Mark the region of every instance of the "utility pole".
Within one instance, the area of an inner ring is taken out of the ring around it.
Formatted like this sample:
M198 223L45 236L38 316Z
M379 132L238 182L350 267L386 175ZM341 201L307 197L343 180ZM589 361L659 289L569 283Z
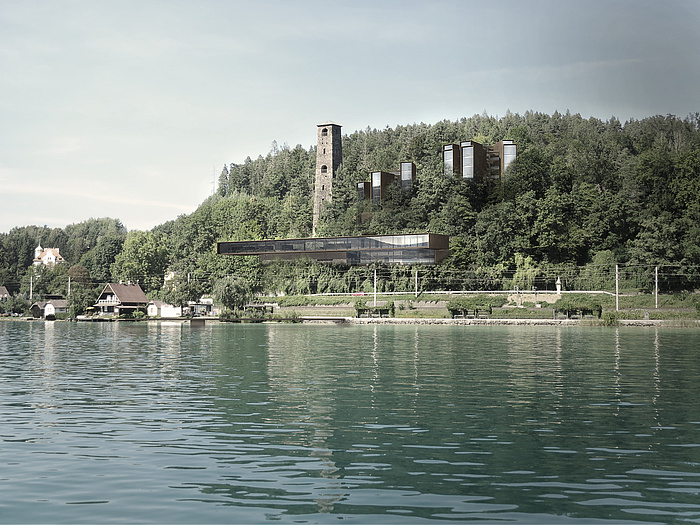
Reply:
M67 296L70 297L71 291L71 278L72 277L68 276L68 289Z
M415 296L417 299L418 293L418 271L416 267L415 272Z
M373 306L376 307L377 305L377 272L375 267L374 272L374 302Z
M30 284L29 299L31 300L33 296L33 275L30 275Z
M615 311L618 312L620 311L620 268L616 263L615 268Z
M658 266L656 266L655 269L655 308L658 309Z

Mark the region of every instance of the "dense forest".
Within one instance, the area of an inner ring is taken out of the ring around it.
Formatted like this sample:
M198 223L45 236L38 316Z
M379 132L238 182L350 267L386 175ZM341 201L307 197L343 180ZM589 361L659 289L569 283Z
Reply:
M317 232L319 236L430 232L450 235L452 256L439 266L419 268L421 289L476 289L550 287L559 276L568 289L610 289L611 272L616 263L624 269L628 287L648 291L652 272L659 266L665 291L700 288L700 112L681 118L670 115L627 121L586 119L577 114L527 112L498 118L484 114L453 121L362 130L343 136L343 163L334 181L332 205L327 209ZM216 256L216 241L300 237L311 235L312 199L316 157L315 148L280 146L275 141L267 155L222 167L217 191L193 212L146 231L127 231L118 219L99 218L61 228L23 227L0 234L0 281L15 295L6 308L20 310L28 304L30 287L34 298L47 294L66 294L70 276L73 312L83 312L93 299L100 284L110 281L138 281L150 297L178 301L176 290L191 295L210 293L219 280L233 277L247 282L256 292L283 293L345 292L368 289L370 268L345 268L306 262L261 265L256 258L229 258ZM501 181L486 179L469 183L444 177L441 156L442 144L473 140L489 146L502 139L515 139L519 154ZM357 199L356 182L368 180L370 170L396 171L401 161L414 161L417 167L417 182L410 195L394 187L379 206ZM385 290L411 289L412 268L380 266ZM47 268L31 268L36 245L58 248L68 264ZM166 273L176 276L164 286Z

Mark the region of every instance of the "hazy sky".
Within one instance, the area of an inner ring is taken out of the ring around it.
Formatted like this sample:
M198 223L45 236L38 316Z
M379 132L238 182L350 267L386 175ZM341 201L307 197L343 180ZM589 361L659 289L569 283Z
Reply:
M61 227L95 217L119 217L128 229L146 229L191 212L211 193L223 165L267 154L273 141L308 147L316 142L316 124L331 120L343 125L343 132L465 117L484 112L500 117L509 111L571 112L606 119L613 115L622 120L670 113L682 117L700 108L700 1L589 0L516 1L418 0L267 1L209 0L0 0L0 232L31 224Z

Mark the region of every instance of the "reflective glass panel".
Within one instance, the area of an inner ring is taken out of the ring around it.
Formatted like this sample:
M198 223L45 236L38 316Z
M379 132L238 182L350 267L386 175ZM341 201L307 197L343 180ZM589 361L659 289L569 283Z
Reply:
M505 171L510 164L516 159L516 145L504 145L503 171Z
M462 148L462 174L463 178L473 178L474 174L473 166L474 156L474 150L473 146L466 146Z
M444 172L446 176L451 178L453 174L453 168L454 164L453 159L453 151L449 150L444 150Z

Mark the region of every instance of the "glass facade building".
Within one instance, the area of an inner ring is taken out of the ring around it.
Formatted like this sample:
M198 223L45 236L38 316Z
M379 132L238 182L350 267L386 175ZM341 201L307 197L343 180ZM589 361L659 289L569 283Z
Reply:
M402 190L407 191L411 191L415 183L416 177L416 165L412 162L401 162L400 167L400 176L401 186Z
M506 139L498 142L489 148L491 156L490 159L490 168L494 177L503 179L505 177L507 168L516 160L517 154L517 146L513 140Z
M449 237L444 235L425 233L420 234L317 238L286 239L255 241L221 242L217 243L217 254L222 255L245 256L258 255L261 261L280 260L290 260L307 258L323 262L350 265L362 265L380 262L391 264L436 264L449 255Z
M482 177L486 174L488 165L487 160L487 152L483 145L474 141L464 141L460 143L461 155L461 175L463 180L470 181L476 178Z
M461 142L462 160L462 179L473 179L475 174L474 169L474 147L471 141Z
M447 144L443 146L443 159L444 173L446 177L451 178L456 174L460 174L460 162L459 147L455 144Z
M371 192L372 202L375 204L379 204L381 200L382 172L371 172Z
M513 140L504 140L503 143L502 169L502 173L504 173L508 167L516 158L516 146Z
M392 182L395 182L398 177L392 173L380 171L371 172L370 180L371 186L371 193L372 203L378 205L384 197L387 189Z
M400 162L400 170L395 172L374 171L370 173L370 180L366 182L357 182L357 190L358 200L371 199L373 204L379 205L386 196L386 192L392 183L398 183L403 191L410 193L415 185L417 173L415 164L412 161Z
M443 145L443 164L445 177L452 178L457 176L466 181L470 181L489 175L494 178L504 177L507 167L516 159L516 143L512 140L502 140L491 146L486 146L474 141L462 141L459 145L453 144Z
M359 200L369 199L371 196L371 182L357 182L357 192Z

